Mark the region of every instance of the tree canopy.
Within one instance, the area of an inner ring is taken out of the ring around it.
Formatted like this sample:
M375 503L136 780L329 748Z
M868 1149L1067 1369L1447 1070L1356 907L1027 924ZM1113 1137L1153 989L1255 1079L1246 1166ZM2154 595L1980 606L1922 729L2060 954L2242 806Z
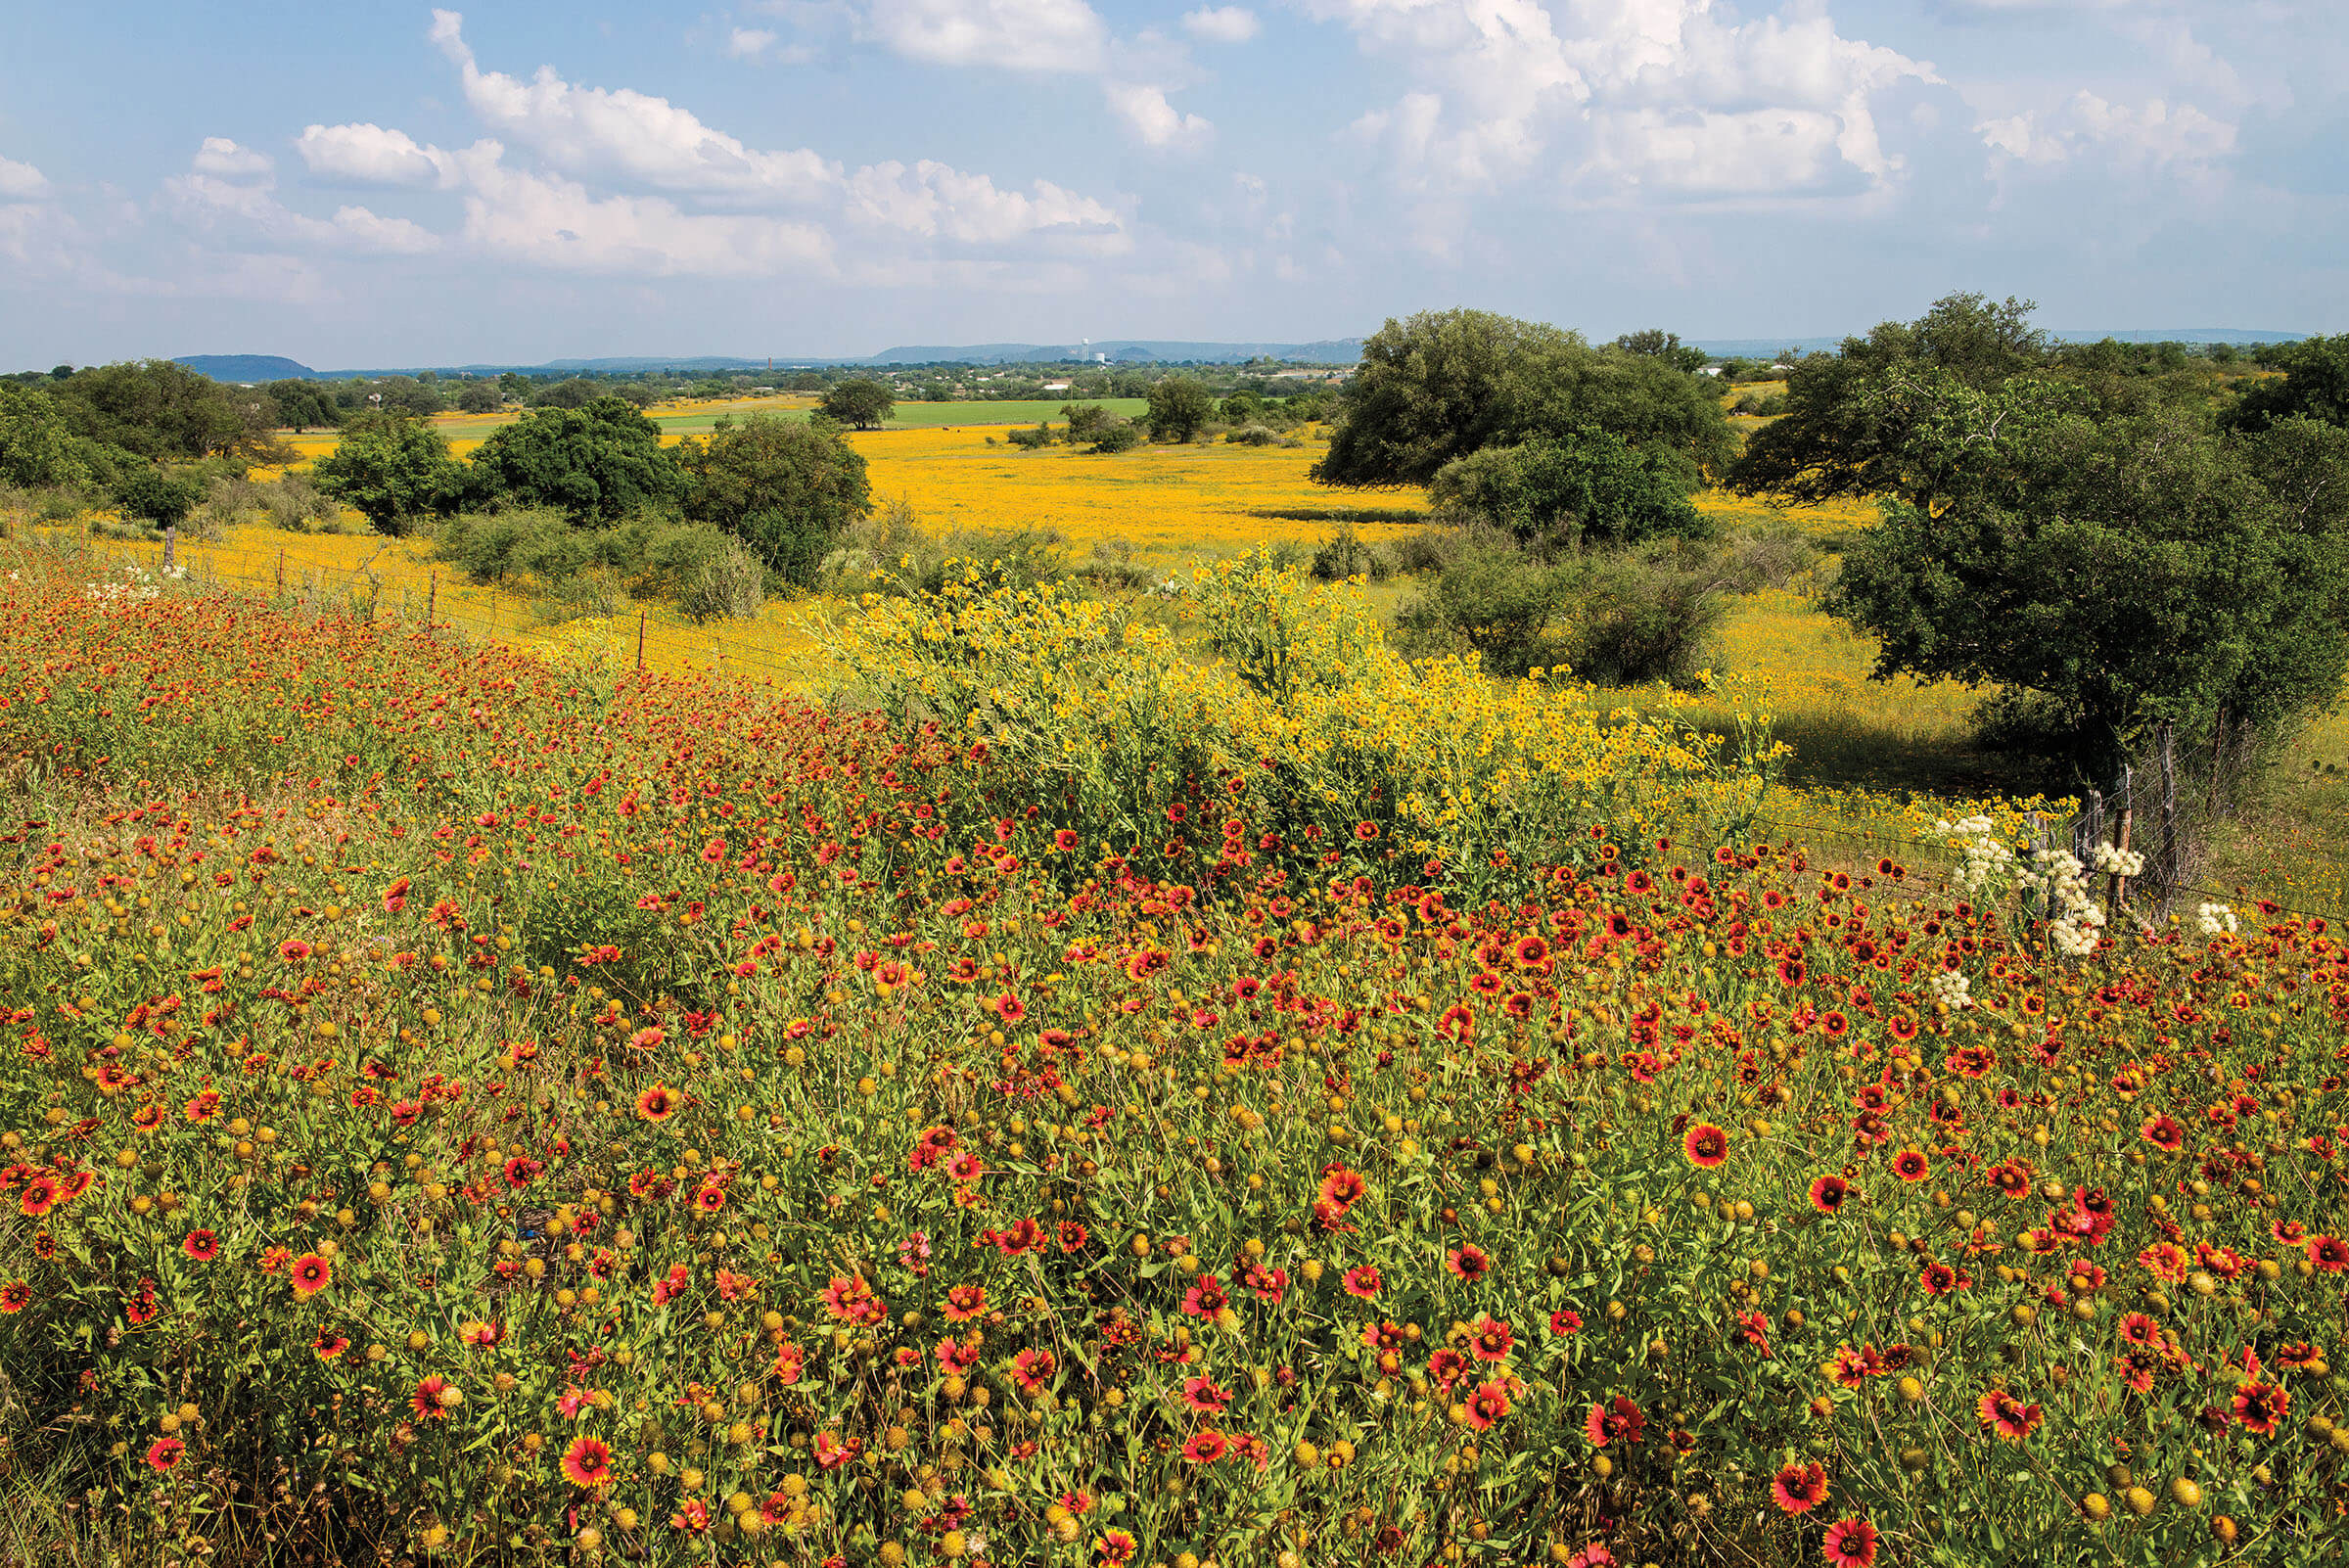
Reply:
M318 459L311 472L321 491L357 509L381 532L402 533L415 519L453 511L465 489L466 472L451 458L445 438L427 422L396 412L370 412L353 417L334 451Z
M1427 484L1449 463L1486 447L1512 445L1540 436L1563 440L1586 427L1600 430L1673 464L1689 489L1733 455L1735 444L1713 385L1684 371L1667 354L1593 348L1576 333L1478 310L1457 309L1390 320L1364 344L1361 360L1342 393L1338 428L1312 478L1333 485L1369 486Z
M277 411L267 395L252 390L230 387L168 360L154 359L79 371L50 385L76 435L154 461L192 461L213 456L267 459L284 456L273 433Z
M762 411L737 426L722 421L706 441L688 439L677 449L683 470L693 482L684 498L684 515L735 533L773 571L802 585L813 582L816 568L851 522L870 512L871 498L864 458L842 438L838 426L822 418L801 421Z
M1484 448L1453 460L1436 474L1428 492L1437 507L1467 513L1505 528L1523 541L1569 547L1585 542L1634 543L1664 535L1698 536L1706 531L1705 520L1690 503L1676 465L1601 430L1586 428L1559 438L1542 435L1515 445Z
M681 497L686 478L675 459L661 444L660 426L623 399L607 395L578 408L542 408L493 432L470 459L469 487L478 499L561 509L575 522L609 521Z
M1879 525L1849 547L1827 608L1881 641L1874 673L2001 685L2029 696L2033 728L2054 738L2089 777L2100 777L2129 755L2152 721L2170 719L2187 736L2207 734L2220 715L2269 729L2335 697L2349 669L2349 431L2295 417L2252 437L2231 437L2181 408L2106 418L2083 389L2032 375L1982 390L1944 370L1914 381L1905 404L1900 445L1884 458L1905 480Z
M1203 384L1195 377L1179 374L1160 378L1152 384L1147 394L1149 431L1153 440L1187 441L1214 417L1216 402Z
M57 400L44 392L0 381L0 484L24 486L73 484L85 482L92 476L82 450L85 443L73 435Z
M126 516L139 518L165 529L175 528L186 519L203 494L194 484L168 475L153 464L132 464L113 482L112 488L115 503Z
M258 390L268 398L275 424L299 431L314 427L334 427L341 421L341 412L329 388L322 383L298 379L283 379L266 384Z
M2337 426L2349 426L2349 333L2278 346L2269 351L2270 361L2284 372L2280 379L2263 380L2250 387L2224 419L2231 428L2253 432L2265 430L2280 421L2302 416Z
M827 389L819 401L818 412L838 424L858 430L875 430L894 413L895 395L888 385L874 378L858 377L842 381Z
M1913 393L1936 378L1981 392L2048 364L2050 350L2045 335L2028 326L2032 303L2011 299L1997 304L1976 294L1953 294L1937 301L1913 323L1882 322L1864 337L1846 338L1837 353L1806 355L1795 361L1787 375L1787 414L1753 434L1726 476L1729 486L1745 494L1771 494L1804 505L1838 497L1910 493L1911 477L1903 471L1916 410Z

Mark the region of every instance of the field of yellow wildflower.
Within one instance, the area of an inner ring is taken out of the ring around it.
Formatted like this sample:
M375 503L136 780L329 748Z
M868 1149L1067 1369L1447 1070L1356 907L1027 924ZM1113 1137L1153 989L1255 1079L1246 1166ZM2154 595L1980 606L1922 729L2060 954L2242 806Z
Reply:
M705 675L618 672L309 603L136 575L45 545L11 543L0 576L0 742L11 797L0 847L0 1462L14 1490L0 1555L58 1562L499 1561L1229 1568L1245 1565L2326 1561L2349 1504L2348 1293L2349 948L2325 921L2243 905L2144 934L2027 872L1992 825L1941 824L1847 871L1753 816L1775 757L1765 724L1717 740L1667 713L1610 715L1587 694L1395 660L1360 605L1251 555L1183 575L1206 664L1123 608L968 577L824 633L871 698L853 712Z

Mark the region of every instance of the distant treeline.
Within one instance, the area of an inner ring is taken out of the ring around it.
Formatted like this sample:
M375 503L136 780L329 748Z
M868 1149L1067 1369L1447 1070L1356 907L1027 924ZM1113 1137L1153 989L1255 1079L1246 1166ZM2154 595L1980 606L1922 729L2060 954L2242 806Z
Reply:
M445 412L491 413L514 408L581 408L601 396L619 396L642 409L670 401L729 398L765 393L820 394L846 383L878 383L899 401L1143 398L1163 379L1186 375L1221 398L1244 392L1265 399L1288 397L1333 386L1335 374L1322 366L1287 374L1275 362L1224 365L1075 366L1063 363L823 368L757 373L693 374L660 370L622 372L442 374L430 370L379 377L291 378L252 384L213 383L197 371L165 360L83 370L68 365L0 378L1 383L84 400L91 382L134 370L151 380L168 374L207 382L235 393L244 421L260 421L260 428L311 429L337 426L363 412L399 412L422 416Z

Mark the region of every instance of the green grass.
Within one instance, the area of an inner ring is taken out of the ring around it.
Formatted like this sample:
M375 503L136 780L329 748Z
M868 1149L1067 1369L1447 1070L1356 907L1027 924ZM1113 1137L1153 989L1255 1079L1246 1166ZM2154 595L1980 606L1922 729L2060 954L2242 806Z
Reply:
M1033 400L920 402L898 402L889 423L893 427L930 427L975 425L1033 425L1044 421L1062 422L1061 407L1074 402L1091 402L1127 419L1143 414L1148 406L1144 398L1079 399L1062 397Z

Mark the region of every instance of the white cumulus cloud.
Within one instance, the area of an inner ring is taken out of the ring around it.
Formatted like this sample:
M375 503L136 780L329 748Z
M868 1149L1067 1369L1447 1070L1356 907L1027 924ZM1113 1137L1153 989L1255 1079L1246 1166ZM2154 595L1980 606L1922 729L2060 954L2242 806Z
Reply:
M291 210L276 199L268 182L231 179L207 172L194 172L165 182L165 197L189 222L242 248L256 244L309 251L324 250L382 255L416 255L438 249L439 238L409 219L382 216L363 207L344 206L328 220Z
M1104 97L1110 108L1143 143L1153 148L1189 151L1201 147L1213 134L1212 122L1195 114L1179 112L1169 102L1165 90L1154 85L1112 81L1103 83Z
M563 270L635 276L786 277L798 273L830 274L831 239L820 225L763 215L691 213L663 197L595 194L576 180L511 167L503 162L501 146L485 141L460 155L466 195L463 240L492 257Z
M860 169L851 180L851 213L868 222L927 238L940 238L972 245L998 246L1037 237L1082 241L1088 250L1123 250L1128 243L1118 214L1105 205L1039 179L1027 192L997 188L988 175L968 173L930 160L908 166L892 161Z
M1084 0L870 0L867 18L872 36L900 56L946 66L984 66L1035 72L1084 72L1098 69L1108 56L1109 27Z
M577 87L543 66L528 82L499 71L483 71L462 36L462 14L437 9L430 36L460 69L467 102L494 130L528 147L568 175L618 177L663 191L801 202L837 190L842 177L839 165L808 150L760 151L705 124L690 112L663 98L626 89Z
M349 123L331 126L312 123L297 138L296 149L311 174L337 181L396 187L449 185L455 178L454 159L437 147L421 146L404 132L368 123Z
M2195 172L2235 153L2237 128L2189 104L2172 105L2157 97L2137 106L2114 103L2084 89L2051 113L2027 112L1985 121L1976 128L1986 145L2007 163L2047 167L2082 160L2136 171Z
M1857 175L1881 182L1900 168L1878 140L1873 96L1902 81L1938 82L1932 68L1890 49L1844 36L1816 3L1743 23L1726 21L1709 0L1302 0L1310 16L1348 27L1365 52L1397 62L1418 80L1397 102L1357 118L1352 129L1383 150L1405 186L1424 189L1499 183L1554 167L1583 189L1666 191L1691 197L1730 192L1800 194Z
M26 201L37 199L47 192L49 183L39 169L30 163L0 157L0 200Z
M196 174L230 179L256 178L269 175L273 170L273 161L267 156L223 137L207 137L191 162Z
M1182 28L1192 36L1206 42L1232 44L1244 43L1256 37L1261 30L1261 21L1253 11L1239 6L1222 6L1187 12L1181 18Z

